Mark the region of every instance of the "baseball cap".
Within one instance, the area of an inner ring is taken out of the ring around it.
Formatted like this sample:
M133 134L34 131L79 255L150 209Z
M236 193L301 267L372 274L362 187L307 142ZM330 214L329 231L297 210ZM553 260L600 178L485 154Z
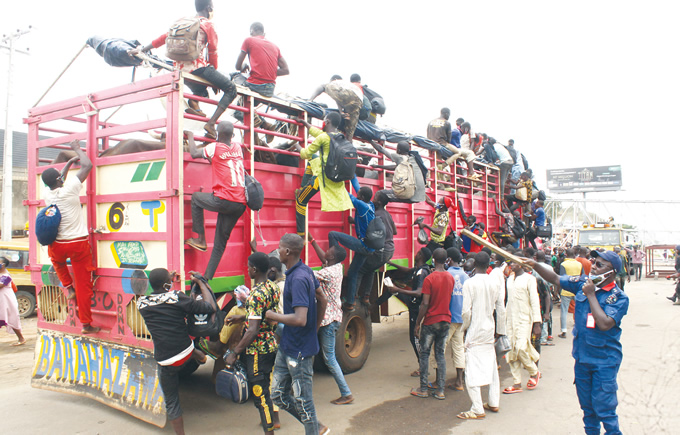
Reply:
M611 263L615 271L618 273L620 272L622 267L622 263L621 259L619 255L612 251L605 251L601 252L593 250L589 255L594 258L599 257L606 261Z
M53 186L55 185L57 180L60 176L60 172L53 168L49 168L44 171L43 172L41 176L43 182L49 187Z

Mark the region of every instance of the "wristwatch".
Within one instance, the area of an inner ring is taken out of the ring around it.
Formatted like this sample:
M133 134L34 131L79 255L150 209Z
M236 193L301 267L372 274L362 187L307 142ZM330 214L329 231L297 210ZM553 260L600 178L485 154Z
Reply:
M226 363L226 360L228 356L229 355L235 353L232 351L234 350L228 349L225 353L223 357L223 359Z

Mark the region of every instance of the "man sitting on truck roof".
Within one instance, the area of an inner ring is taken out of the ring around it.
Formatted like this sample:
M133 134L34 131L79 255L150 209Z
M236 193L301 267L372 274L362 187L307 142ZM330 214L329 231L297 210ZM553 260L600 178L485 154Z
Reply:
M321 194L321 211L344 211L351 208L352 204L344 182L336 182L326 178L320 158L314 155L320 151L324 162L328 159L331 141L330 136L338 133L338 128L341 122L341 116L335 112L329 112L324 119L323 130L316 128L303 119L295 118L295 120L302 123L308 128L309 134L315 138L314 142L307 147L303 148L296 142L290 150L299 152L302 159L310 160L310 168L313 175L309 180L309 182L296 192L296 230L298 235L304 236L307 208L308 203L320 190Z
M264 96L269 97L273 97L277 76L289 75L289 69L286 61L281 55L279 48L273 43L265 38L264 28L263 24L259 22L254 22L250 28L250 37L246 38L242 45L241 50L236 62L236 69L244 73L250 71L250 74L246 82L246 86L252 90ZM250 66L243 63L245 58L248 54L250 61Z
M184 434L182 411L179 401L179 374L187 364L194 356L205 361L205 355L195 349L189 334L186 319L187 315L198 314L211 314L215 311L215 307L206 301L213 301L213 296L209 288L196 272L192 272L191 280L199 285L203 299L193 299L182 292L171 290L175 274L163 268L158 268L151 271L149 275L149 283L153 290L153 294L140 296L137 302L137 307L151 335L154 346L154 357L159 366L159 381L164 397L167 417L177 434Z
M198 234L198 238L189 238L185 243L194 248L203 252L207 250L207 244L205 239L204 216L204 210L218 212L213 249L204 275L209 280L213 278L228 242L231 232L246 208L245 187L243 157L240 145L230 143L233 136L233 125L226 121L218 124L218 141L209 144L201 150L197 149L192 132L186 132L191 157L195 159L202 158L210 161L212 170L213 192L193 192L191 201L192 217L192 230Z
M46 206L56 204L61 214L61 219L56 240L48 246L48 253L56 273L64 288L68 290L68 300L76 299L78 317L82 325L82 334L94 334L100 331L99 327L92 326L91 302L93 293L92 273L95 269L93 262L87 222L81 211L80 194L84 182L87 178L93 166L92 162L81 148L79 140L70 143L71 148L77 155L68 162L60 172L53 168L46 169L42 174L42 179L49 189L45 194L45 200ZM79 159L81 167L74 177L66 178L71 165ZM68 270L66 262L70 259L74 274L73 278Z
M201 49L197 58L192 61L175 61L175 67L182 71L188 72L204 79L214 86L213 90L217 93L221 90L224 94L220 100L216 109L212 116L205 126L206 136L212 139L216 138L215 124L237 95L236 87L230 79L218 71L218 57L217 48L218 38L211 20L213 16L213 0L195 0L196 18L200 19L200 29L197 36ZM158 48L165 44L169 33L165 33L144 47L134 49L128 52L129 56L134 56L140 52L147 52L154 48ZM196 95L205 98L209 97L207 86L199 83L186 82L186 86ZM194 100L189 100L189 107L186 112L196 115L205 116L200 110L198 102ZM207 60L204 54L206 47L208 51Z

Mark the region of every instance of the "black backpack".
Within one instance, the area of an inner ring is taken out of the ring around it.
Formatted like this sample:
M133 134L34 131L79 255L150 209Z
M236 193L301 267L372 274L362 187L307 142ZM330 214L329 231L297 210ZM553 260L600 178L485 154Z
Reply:
M259 211L263 206L264 198L264 194L262 186L255 178L250 175L246 173L245 176L245 191L246 201L248 208L255 211Z
M386 228L384 223L381 217L377 216L369 222L366 230L366 234L364 240L365 245L369 248L376 250L380 250L384 249L385 240L386 236Z
M224 324L226 313L218 308L216 298L211 288L211 293L214 303L217 308L216 312L209 314L194 314L187 316L187 322L189 335L196 337L216 337L220 332ZM198 283L193 283L191 290L190 297L195 300L202 299L202 294ZM206 284L207 286L207 280L202 278Z
M358 159L358 154L356 149L350 140L347 140L343 134L339 133L329 135L330 139L330 147L328 156L328 160L324 163L323 154L321 151L322 169L324 177L324 187L325 185L325 178L337 182L348 181L354 178Z
M521 219L515 218L514 221L514 225L511 229L512 232L514 236L518 239L519 239L525 235L527 229L525 224Z

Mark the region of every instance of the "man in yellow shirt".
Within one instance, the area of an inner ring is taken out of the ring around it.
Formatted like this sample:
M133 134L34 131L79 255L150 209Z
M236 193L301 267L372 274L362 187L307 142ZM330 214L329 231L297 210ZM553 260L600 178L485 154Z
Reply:
M570 248L565 251L566 257L560 266L560 275L579 276L584 274L583 266L575 258L576 253L574 248ZM574 293L561 289L560 314L561 332L558 336L561 338L566 338L567 326L568 309L571 302L574 298Z
M325 117L322 129L316 128L303 119L297 118L295 120L305 125L309 130L309 134L315 138L312 144L303 148L297 143L289 150L299 152L302 159L310 160L309 164L313 177L296 193L296 230L298 235L304 236L308 201L320 191L321 195L322 211L329 212L350 210L353 206L344 182L336 182L326 178L322 171L321 160L318 156L314 158L314 154L320 151L323 157L323 161L327 161L331 142L330 135L338 134L338 128L342 120L340 114L336 112L330 112Z

